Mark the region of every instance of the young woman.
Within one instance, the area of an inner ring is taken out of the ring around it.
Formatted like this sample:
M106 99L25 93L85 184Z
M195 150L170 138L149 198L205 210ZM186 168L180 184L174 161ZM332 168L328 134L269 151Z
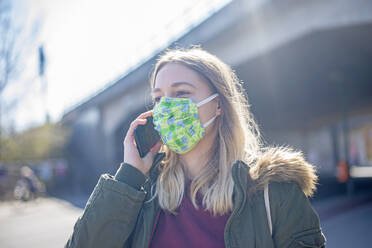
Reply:
M150 247L154 248L163 247L256 247L260 248L325 247L325 238L321 230L318 216L307 199L314 192L317 179L314 166L305 161L302 153L286 147L263 147L259 130L250 111L242 86L231 68L214 56L198 47L190 49L167 50L157 61L150 81L155 105L153 110L141 114L132 122L124 140L124 160L114 177L108 174L102 175L88 201L83 214L77 221L72 234L65 247ZM147 117L152 115L155 128L162 138L143 159L139 157L132 131L139 125L144 125Z

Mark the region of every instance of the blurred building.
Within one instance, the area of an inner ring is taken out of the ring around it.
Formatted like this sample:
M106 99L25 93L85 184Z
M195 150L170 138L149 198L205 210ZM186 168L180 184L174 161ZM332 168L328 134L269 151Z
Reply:
M288 144L304 151L308 160L318 166L322 178L335 178L339 161L344 160L354 165L372 166L372 0L322 0L304 1L292 0L262 1L234 0L169 45L186 47L192 44L200 44L203 48L216 55L235 69L239 77L244 83L252 109L268 144ZM69 144L69 164L73 167L72 174L75 183L90 191L101 173L114 173L123 159L123 140L130 123L138 114L152 108L148 77L157 57L163 51L158 51L127 72L119 80L69 111L63 116L63 123L74 131Z

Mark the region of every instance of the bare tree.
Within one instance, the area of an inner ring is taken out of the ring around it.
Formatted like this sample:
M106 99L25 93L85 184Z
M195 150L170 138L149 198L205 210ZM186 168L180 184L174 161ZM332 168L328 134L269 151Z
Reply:
M11 0L0 0L0 161L2 157L2 153L1 140L4 134L3 131L4 131L2 123L3 116L16 106L22 96L17 96L5 105L4 98L4 91L10 84L16 82L16 79L22 74L22 63L27 55L26 51L32 47L30 41L35 38L35 33L33 29L31 35L25 34L26 33L21 24L15 22L13 8ZM25 92L30 86L31 82L27 82L29 87L25 87L21 95L24 95Z
M0 0L0 94L1 94L9 82L10 79L15 72L15 66L17 63L18 57L15 51L15 34L16 30L12 26L11 9L11 5L9 1L4 0Z

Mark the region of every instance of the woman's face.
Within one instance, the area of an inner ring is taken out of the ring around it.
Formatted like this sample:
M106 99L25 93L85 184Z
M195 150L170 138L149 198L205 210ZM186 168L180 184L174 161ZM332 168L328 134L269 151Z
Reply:
M168 63L159 70L156 77L154 88L152 93L155 104L159 103L161 96L183 98L191 98L197 103L212 95L214 93L209 85L198 73L184 65L175 63ZM221 110L218 105L218 97L214 98L214 99L198 108L198 112L201 123L205 123L216 115L219 115ZM212 127L215 122L212 122L206 129L206 133L208 133L208 128Z

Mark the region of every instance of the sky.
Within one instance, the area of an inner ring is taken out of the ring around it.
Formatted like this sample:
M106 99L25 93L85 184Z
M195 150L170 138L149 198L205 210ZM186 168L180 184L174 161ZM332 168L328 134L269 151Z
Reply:
M22 67L22 76L4 92L5 99L11 99L23 92L19 104L3 120L5 126L12 125L19 131L42 124L45 119L45 111L49 112L52 121L58 121L67 110L86 100L99 90L114 82L123 75L129 67L135 65L153 53L155 49L165 47L168 42L186 31L191 24L196 24L230 1L228 0L159 0L155 1L145 0L130 1L66 0L13 0L16 20L27 33L36 33L32 41L25 45L27 50ZM38 47L42 44L44 48L47 62L45 78L41 79L37 76L38 68ZM45 81L47 85L47 90L43 91L42 85ZM37 26L37 32L32 32Z

